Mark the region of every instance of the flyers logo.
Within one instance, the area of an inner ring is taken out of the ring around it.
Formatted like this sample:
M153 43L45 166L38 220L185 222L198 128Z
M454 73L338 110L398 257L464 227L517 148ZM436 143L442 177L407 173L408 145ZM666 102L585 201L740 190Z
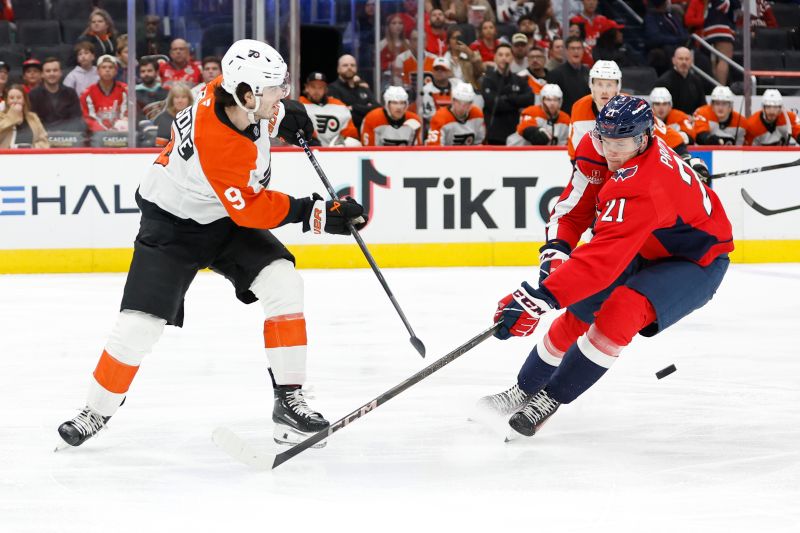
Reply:
M638 165L628 168L621 168L615 172L615 173L612 177L613 180L618 181L623 181L634 176L638 169Z
M325 133L329 131L334 132L339 130L340 126L339 120L335 116L329 115L317 115L316 120L317 131L320 133Z

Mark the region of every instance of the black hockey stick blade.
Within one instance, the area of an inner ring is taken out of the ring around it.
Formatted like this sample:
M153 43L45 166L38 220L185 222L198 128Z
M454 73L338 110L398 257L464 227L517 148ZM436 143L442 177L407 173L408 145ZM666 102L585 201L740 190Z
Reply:
M744 200L751 208L763 215L768 216L800 209L800 205L792 206L775 210L769 209L759 204L742 188L741 190L741 194Z
M347 226L357 243L370 266L387 295L407 330L410 335L410 342L417 352L424 358L426 352L425 347L421 340L417 337L404 313L396 300L381 271L367 247L360 234L353 224L348 223ZM303 136L302 131L298 130L296 134L299 145L304 151L330 195L335 200L340 200L337 194Z
M732 171L715 174L710 176L709 180L752 174L787 168L800 165L800 159L797 160L790 162L751 168L736 171Z

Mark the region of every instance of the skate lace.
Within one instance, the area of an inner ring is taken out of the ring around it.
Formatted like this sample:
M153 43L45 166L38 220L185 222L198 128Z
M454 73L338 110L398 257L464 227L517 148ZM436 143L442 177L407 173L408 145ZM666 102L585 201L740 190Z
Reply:
M542 391L529 399L525 406L519 412L529 420L533 425L537 424L558 407L558 403L547 395L544 391Z
M319 413L315 412L308 406L302 389L299 388L288 393L286 397L286 403L294 412L302 416L310 418L315 417L320 417Z
M73 424L84 436L89 435L93 435L102 429L106 425L102 417L102 416L87 408L77 415L72 421Z
M526 393L519 388L518 384L505 391L492 397L496 407L504 411L511 411L515 409L526 401L528 397L527 393Z

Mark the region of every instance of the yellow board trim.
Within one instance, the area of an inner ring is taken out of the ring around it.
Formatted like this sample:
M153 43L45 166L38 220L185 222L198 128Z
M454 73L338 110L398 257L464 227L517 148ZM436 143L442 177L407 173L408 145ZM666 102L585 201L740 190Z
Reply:
M535 265L538 260L538 248L542 242L482 242L478 243L374 244L370 245L369 249L381 267L521 266ZM0 250L0 274L115 272L127 272L132 256L132 249L60 249L38 250ZM357 245L296 245L288 247L296 257L299 268L368 268L368 264ZM739 240L730 258L737 263L761 263L800 262L800 240Z

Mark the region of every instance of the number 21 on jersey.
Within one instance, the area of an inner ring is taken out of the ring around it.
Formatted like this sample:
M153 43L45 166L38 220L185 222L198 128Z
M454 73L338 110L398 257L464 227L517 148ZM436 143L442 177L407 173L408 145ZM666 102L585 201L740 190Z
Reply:
M626 198L615 199L617 198L606 201L605 210L600 220L604 222L624 222L624 211L626 203Z

